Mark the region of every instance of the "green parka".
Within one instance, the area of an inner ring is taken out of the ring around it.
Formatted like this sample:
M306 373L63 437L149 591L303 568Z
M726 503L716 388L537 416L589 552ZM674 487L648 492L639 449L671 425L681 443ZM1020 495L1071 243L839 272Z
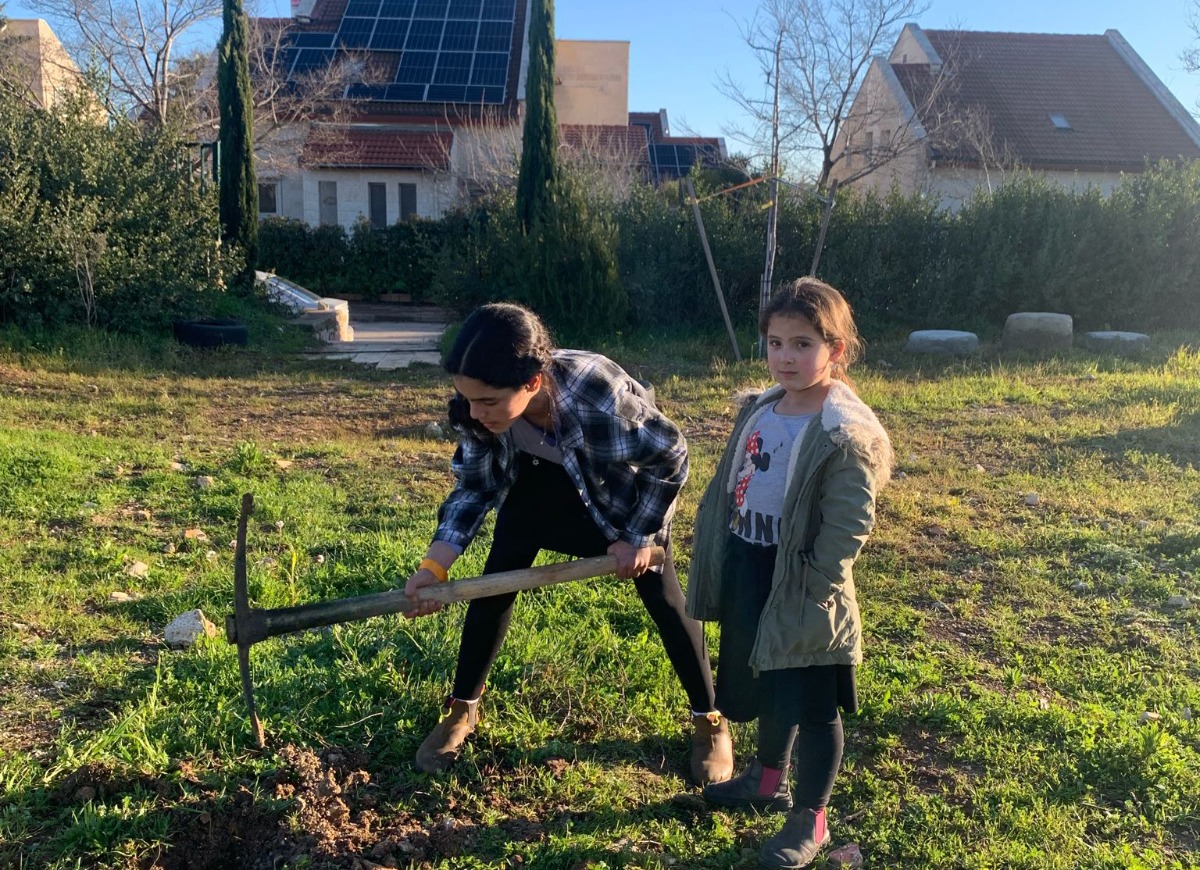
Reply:
M834 380L821 412L796 441L789 459L779 544L770 593L760 620L750 665L757 671L821 665L861 663L861 621L851 568L874 524L876 495L889 479L894 456L888 435L870 408L844 383ZM700 504L695 524L694 545L687 591L687 611L693 618L719 622L723 563L730 536L730 506L745 440L767 407L783 396L783 388L776 386L746 402L736 420L732 436Z

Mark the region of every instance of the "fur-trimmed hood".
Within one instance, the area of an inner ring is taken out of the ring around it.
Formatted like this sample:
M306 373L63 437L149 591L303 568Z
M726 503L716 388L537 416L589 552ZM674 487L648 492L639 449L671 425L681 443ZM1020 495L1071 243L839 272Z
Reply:
M894 463L894 454L889 436L875 414L847 384L839 380L834 380L821 410L821 425L835 445L849 449L862 458L873 470L878 488L882 489L890 479ZM782 397L785 391L781 386L776 385L764 390L741 390L734 397L740 409L753 404L755 408L750 419L755 419L766 406Z

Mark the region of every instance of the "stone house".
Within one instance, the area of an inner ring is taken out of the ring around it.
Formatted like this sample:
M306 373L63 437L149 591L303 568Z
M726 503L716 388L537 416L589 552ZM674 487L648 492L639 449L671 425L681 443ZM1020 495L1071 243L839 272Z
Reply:
M1108 194L1125 174L1143 171L1147 164L1163 160L1190 160L1200 157L1200 126L1115 29L1100 35L1078 35L925 30L911 23L905 26L889 56L874 58L857 93L834 150L840 157L830 177L859 189L885 193L895 184L904 195L922 191L953 210L979 188L991 188L1016 171L1034 172L1072 189L1095 187Z

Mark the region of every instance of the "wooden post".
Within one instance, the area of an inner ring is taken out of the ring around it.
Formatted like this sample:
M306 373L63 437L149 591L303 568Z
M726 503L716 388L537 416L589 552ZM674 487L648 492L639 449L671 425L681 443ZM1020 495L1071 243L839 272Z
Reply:
M834 179L829 188L825 202L825 207L814 254L809 274L810 277L815 277L824 246L827 230L829 225L838 187L838 180Z
M741 362L742 358L727 308L719 278L711 252L694 187L690 179L685 177L684 181L689 199L692 206L701 242L716 293L718 302L731 343L736 361Z

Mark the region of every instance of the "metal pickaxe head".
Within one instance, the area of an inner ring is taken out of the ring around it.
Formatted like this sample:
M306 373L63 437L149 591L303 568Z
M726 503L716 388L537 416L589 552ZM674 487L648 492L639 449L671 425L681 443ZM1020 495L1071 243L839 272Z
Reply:
M247 571L247 534L248 522L254 506L253 496L247 492L243 497L237 532L235 556L235 601L234 614L226 617L226 631L228 642L237 644L239 667L244 696L248 709L257 746L265 748L265 735L263 726L257 714L253 691L249 657L250 649L255 641L250 630L239 630L244 626L249 629L251 614L248 590Z

